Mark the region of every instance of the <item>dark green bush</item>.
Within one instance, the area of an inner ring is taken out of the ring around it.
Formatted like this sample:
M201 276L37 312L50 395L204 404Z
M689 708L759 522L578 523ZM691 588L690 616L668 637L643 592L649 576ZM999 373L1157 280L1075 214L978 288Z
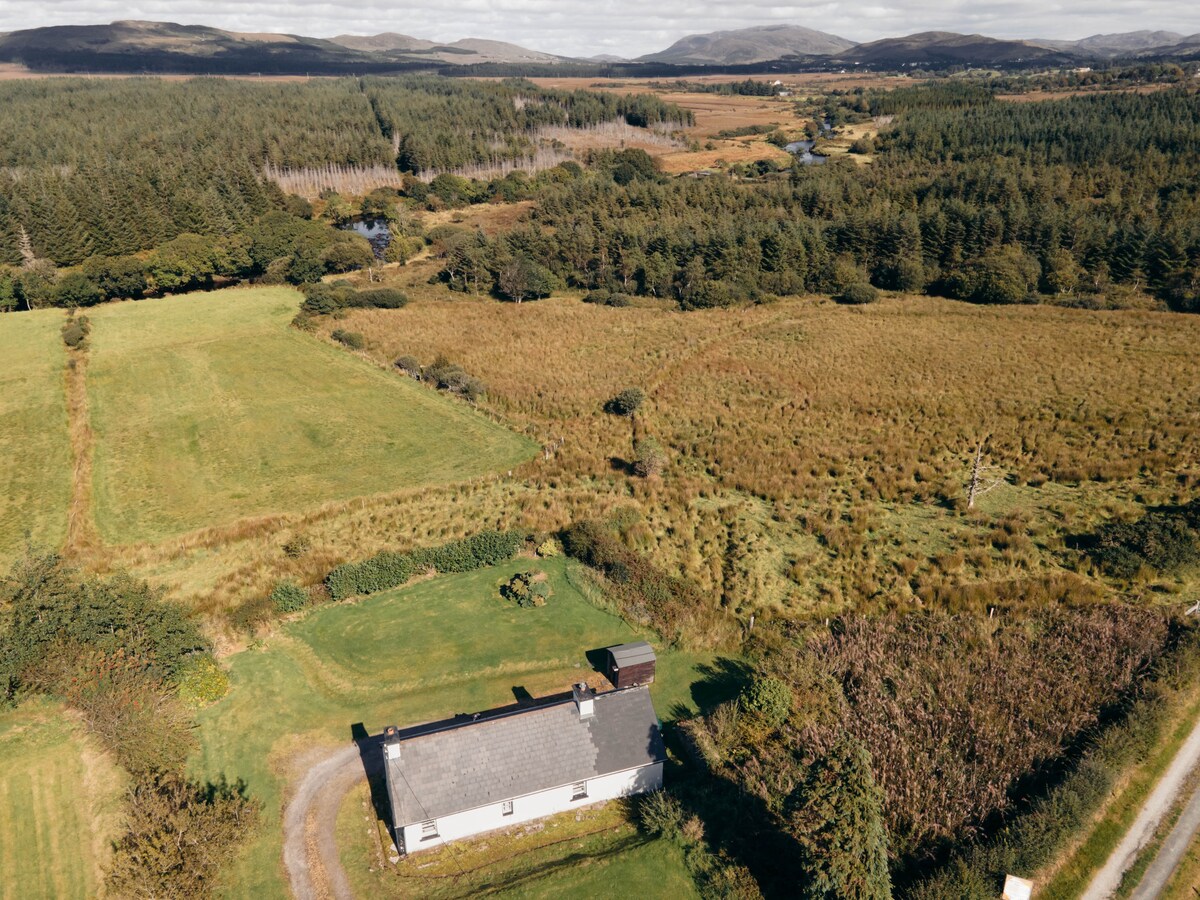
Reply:
M646 394L642 389L635 387L624 389L605 403L604 411L612 415L627 417L634 416L646 400Z
M408 302L407 294L397 289L391 288L377 288L358 291L354 297L351 305L365 307L387 309L398 309L404 307Z
M303 588L288 580L277 583L270 596L270 601L277 611L284 614L297 612L309 605L309 596Z
M1104 525L1096 532L1090 554L1100 567L1113 577L1129 579L1135 576L1143 566L1160 572L1171 573L1200 560L1200 544L1197 540L1197 534L1189 524L1189 515L1198 518L1191 512L1195 501L1180 514L1166 513L1152 513L1135 522Z
M766 722L775 727L782 725L788 718L792 710L794 700L791 688L781 679L769 676L755 678L741 695L742 707L750 712L758 715Z
M518 531L485 531L471 537L433 548L422 548L406 554L384 552L359 563L347 563L337 567L328 574L325 583L333 600L340 601L350 596L370 594L402 585L419 573L432 569L442 574L465 572L498 564L512 558L526 542L526 533Z
M365 341L361 333L355 332L350 332L340 329L335 329L330 336L336 341L351 349L358 350L364 349Z
M878 301L878 290L868 283L855 283L847 286L833 298L839 303L851 305L863 305Z

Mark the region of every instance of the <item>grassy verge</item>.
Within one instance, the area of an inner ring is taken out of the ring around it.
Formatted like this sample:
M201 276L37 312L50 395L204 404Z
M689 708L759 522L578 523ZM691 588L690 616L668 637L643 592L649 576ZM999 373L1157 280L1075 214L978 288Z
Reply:
M59 330L65 319L60 310L46 310L0 316L0 456L6 463L0 467L0 567L6 567L19 553L27 534L34 543L57 549L65 539L71 490L71 459L64 380L65 350Z
M566 577L576 564L560 558L544 560L518 559L493 568L421 582L355 603L325 606L284 628L261 649L244 651L231 658L229 696L200 713L200 750L191 766L197 775L242 777L265 805L264 826L227 872L228 897L284 897L279 817L289 781L312 760L350 738L352 724L361 723L373 734L389 723L406 725L511 703L519 687L538 697L561 691L588 674L585 651L634 638L624 621L590 604ZM664 653L653 695L661 715L674 708L694 708L716 666L712 656ZM544 608L522 609L499 598L498 585L514 572L531 568L545 570L554 592Z
M467 408L288 327L300 296L287 287L223 290L199 297L107 305L95 311L88 395L96 436L94 509L99 534L112 544L156 540L250 516L315 507L325 502L462 480L514 466L534 455L534 444Z
M124 778L119 770L84 737L81 729L62 706L35 698L15 710L0 711L0 899L21 900L39 898L90 898L98 895L102 881L102 869L120 825Z
M491 895L510 897L552 898L626 892L640 897L687 898L698 896L678 845L666 840L648 839L629 821L623 804L617 802L566 813L406 858L397 863L379 864L372 833L375 822L365 786L348 797L339 817L343 864L357 896L457 898Z
M1066 900L1080 895L1098 869L1105 863L1136 817L1146 799L1176 754L1200 715L1200 689L1192 689L1178 697L1178 704L1163 730L1164 738L1149 755L1128 774L1081 840L1074 845L1052 869L1054 874L1039 891L1039 897L1048 900Z

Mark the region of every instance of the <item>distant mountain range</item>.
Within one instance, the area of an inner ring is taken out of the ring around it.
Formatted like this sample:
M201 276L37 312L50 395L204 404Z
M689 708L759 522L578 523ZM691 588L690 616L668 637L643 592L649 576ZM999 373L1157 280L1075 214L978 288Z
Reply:
M849 67L872 69L1081 65L1113 59L1200 59L1200 34L1187 36L1171 31L1146 31L1094 36L1074 41L1033 39L1009 40L947 32L927 32L858 44L841 37L797 25L776 25L687 36L664 50L628 62L609 55L573 59L487 39L465 39L445 44L396 33L322 39L287 34L230 32L204 26L124 20L107 25L45 27L0 34L0 62L21 63L38 72L133 72L201 74L366 74L424 70L455 71L468 66L484 66L489 73L539 72L553 69L595 74L605 70L622 76L677 74L707 71L795 71Z
M795 25L775 25L686 36L663 51L640 57L638 61L689 64L743 65L792 57L837 54L855 47L855 42L837 36Z

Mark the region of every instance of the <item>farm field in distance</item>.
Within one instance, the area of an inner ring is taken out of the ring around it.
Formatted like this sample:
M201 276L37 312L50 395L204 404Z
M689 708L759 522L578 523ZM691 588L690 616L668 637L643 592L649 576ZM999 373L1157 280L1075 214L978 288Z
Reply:
M65 349L58 330L65 319L60 311L44 310L20 316L0 316L0 436L0 455L13 462L0 468L0 567L6 568L19 552L27 532L33 543L56 548L66 536L72 472L65 390Z
M231 692L199 715L201 748L191 766L199 777L245 778L252 794L265 802L264 826L228 871L226 897L284 896L278 813L291 776L319 748L333 748L350 740L351 726L359 722L373 735L389 724L408 725L511 704L518 685L535 697L562 692L589 674L585 651L640 638L626 623L589 602L577 586L586 577L577 563L558 559L521 559L467 574L437 577L349 604L323 608L283 628L260 649L246 650L229 658ZM704 680L711 655L664 651L653 691L657 710L664 719L696 708L693 684ZM514 572L526 570L545 571L554 593L542 609L522 609L500 597L499 584Z
M0 710L0 807L6 814L0 817L0 896L3 900L67 900L95 898L103 880L102 867L109 854L109 842L118 836L125 776L94 744L72 714L59 704L34 701L16 710Z
M515 466L532 455L532 444L463 407L287 328L300 296L288 288L225 291L183 299L111 305L95 310L88 382L92 424L95 431L95 518L100 535L111 544L153 541L250 516L308 508L324 502L467 478Z

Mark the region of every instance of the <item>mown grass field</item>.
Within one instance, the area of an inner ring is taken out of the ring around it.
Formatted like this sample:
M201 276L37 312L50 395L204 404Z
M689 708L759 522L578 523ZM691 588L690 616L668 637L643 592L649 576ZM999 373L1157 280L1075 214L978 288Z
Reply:
M183 298L107 305L95 311L88 382L92 423L95 431L94 513L100 536L113 544L153 541L250 516L310 508L325 502L471 478L511 467L532 456L534 446L471 410L287 327L301 296L287 287L229 290Z
M0 468L0 568L5 568L21 550L27 533L35 544L57 550L66 536L72 473L65 389L65 349L59 332L65 316L59 310L41 310L27 313L0 315L0 456L6 461Z
M0 899L5 900L68 900L73 897L85 900L98 896L102 886L102 868L119 828L124 777L112 763L95 749L83 730L63 707L47 701L30 700L15 710L0 711Z
M563 559L517 559L501 566L462 575L440 577L349 604L323 607L279 631L263 648L244 651L230 658L231 693L200 714L200 750L191 765L197 776L243 778L265 805L264 828L226 872L227 897L284 897L280 823L281 805L288 781L313 757L350 739L351 726L361 722L371 734L390 724L405 725L510 704L517 686L537 696L560 692L589 672L584 651L638 638L626 623L589 603L572 584L576 565ZM662 718L671 710L693 706L693 683L703 680L712 657L666 653L653 692ZM545 570L555 592L545 607L526 611L499 599L498 584L515 571L531 568Z

